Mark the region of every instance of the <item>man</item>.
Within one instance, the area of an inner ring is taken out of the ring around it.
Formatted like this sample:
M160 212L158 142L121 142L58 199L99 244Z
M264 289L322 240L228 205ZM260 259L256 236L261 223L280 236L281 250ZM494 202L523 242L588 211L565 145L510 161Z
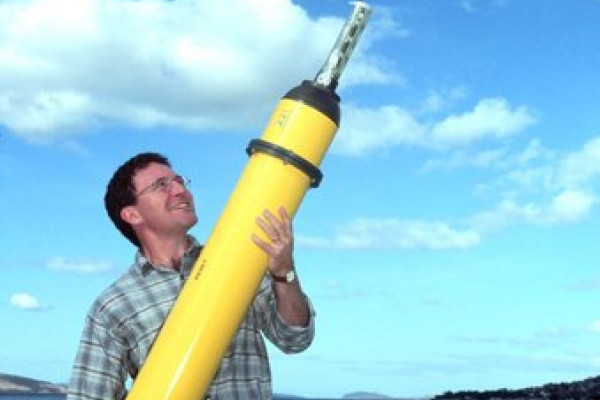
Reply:
M118 168L109 182L104 200L107 213L121 233L138 248L133 266L98 297L88 313L68 389L67 400L119 400L127 396L126 385L128 378L135 379L168 313L202 249L201 245L187 232L197 221L192 194L186 189L189 181L174 172L166 158L156 153L143 153L135 156ZM206 395L209 399L272 399L271 378L263 334L285 353L301 352L309 346L314 336L314 312L297 279L290 281L282 278L294 269L293 256L293 232L290 218L284 209L280 208L276 215L267 210L255 220L257 224L271 241L265 241L253 234L252 239L268 256L268 272L261 283L256 296L228 349Z

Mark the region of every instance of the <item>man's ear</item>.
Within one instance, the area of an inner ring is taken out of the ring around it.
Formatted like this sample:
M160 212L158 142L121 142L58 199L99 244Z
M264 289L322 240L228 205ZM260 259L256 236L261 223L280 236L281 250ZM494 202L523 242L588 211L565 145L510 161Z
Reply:
M131 206L127 206L121 209L120 215L123 220L129 224L133 226L139 224L142 220L142 219L136 207L132 205Z

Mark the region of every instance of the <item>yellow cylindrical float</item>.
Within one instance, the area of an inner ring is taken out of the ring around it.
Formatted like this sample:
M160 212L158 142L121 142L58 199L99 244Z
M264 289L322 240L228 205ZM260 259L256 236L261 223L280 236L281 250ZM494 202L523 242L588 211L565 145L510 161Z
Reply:
M364 2L356 2L354 12L344 28L327 62L314 81L306 81L286 94L277 107L260 139L253 139L248 146L249 161L166 320L128 395L127 400L198 400L204 396L236 331L253 299L267 267L267 256L251 239L252 232L264 236L257 227L255 219L264 209L275 210L282 205L291 217L295 214L307 190L319 185L322 175L318 168L337 130L339 122L339 99L334 91L337 80L367 20L370 10Z

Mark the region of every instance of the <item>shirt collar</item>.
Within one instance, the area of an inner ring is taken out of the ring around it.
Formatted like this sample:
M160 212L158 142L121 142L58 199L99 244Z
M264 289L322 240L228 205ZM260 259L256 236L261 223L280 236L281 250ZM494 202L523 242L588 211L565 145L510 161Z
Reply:
M191 235L188 235L188 246L182 258L181 270L177 271L160 265L153 265L150 261L146 259L140 249L135 253L134 266L144 275L148 274L150 271L154 270L168 272L177 272L185 276L189 275L190 272L197 257L202 249L202 245L198 242L196 238Z

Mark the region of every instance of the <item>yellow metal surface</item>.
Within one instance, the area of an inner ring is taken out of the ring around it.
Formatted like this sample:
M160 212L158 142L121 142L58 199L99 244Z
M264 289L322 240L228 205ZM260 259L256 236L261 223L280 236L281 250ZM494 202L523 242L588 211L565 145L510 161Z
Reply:
M312 107L301 104L294 100L282 99L275 111L267 127L263 134L262 139L278 145L285 148L290 149L316 166L320 165L337 129L336 125L328 118Z
M257 152L251 156L228 202L170 313L129 393L127 400L198 400L203 398L242 319L253 298L267 267L267 256L250 239L252 232L265 237L255 223L255 219L265 208L274 212L282 205L293 216L310 185L310 179L305 173L273 156ZM283 98L274 112L261 139L293 151L313 164L319 166L337 130L336 124L320 112L300 102Z

